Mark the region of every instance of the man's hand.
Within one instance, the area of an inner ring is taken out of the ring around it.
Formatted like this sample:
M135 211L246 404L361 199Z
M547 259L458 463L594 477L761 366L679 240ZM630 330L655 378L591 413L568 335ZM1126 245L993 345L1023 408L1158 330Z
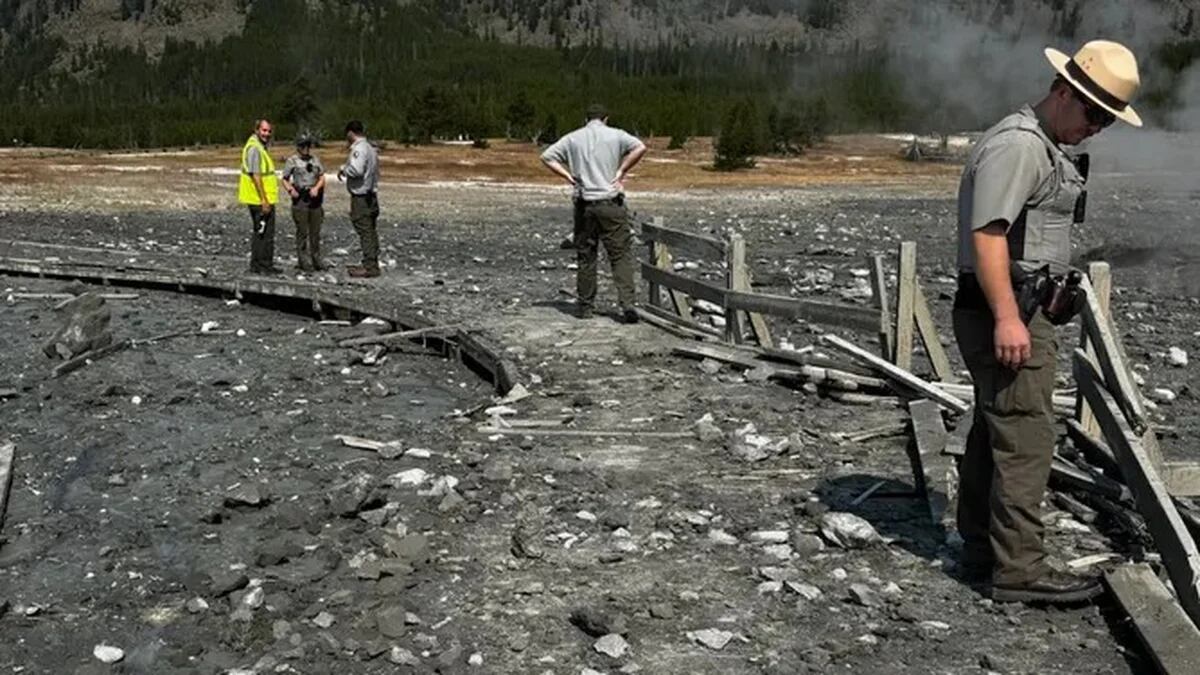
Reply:
M311 198L317 198L320 193L319 189L315 186L309 189L309 194Z
M263 215L268 215L271 213L273 206L269 201L264 200L261 204Z
M623 186L625 179L627 175L624 171L619 171L613 180L610 185L613 189L623 190Z
M996 321L994 331L995 356L998 362L1007 367L1014 370L1018 369L1031 358L1031 339L1028 329L1020 319L1004 319Z
M289 187L288 190L289 195L294 199L298 198L299 196L299 192L293 187Z

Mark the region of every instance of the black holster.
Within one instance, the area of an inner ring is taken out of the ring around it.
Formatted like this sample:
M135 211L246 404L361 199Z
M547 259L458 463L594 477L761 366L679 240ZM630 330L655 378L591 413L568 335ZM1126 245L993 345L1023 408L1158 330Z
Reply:
M1081 312L1086 301L1086 291L1079 286L1083 275L1077 270L1072 270L1065 276L1051 274L1049 264L1031 272L1026 271L1014 262L1010 270L1017 302L1022 320L1028 325L1039 308L1053 325L1063 325L1070 322L1075 316Z

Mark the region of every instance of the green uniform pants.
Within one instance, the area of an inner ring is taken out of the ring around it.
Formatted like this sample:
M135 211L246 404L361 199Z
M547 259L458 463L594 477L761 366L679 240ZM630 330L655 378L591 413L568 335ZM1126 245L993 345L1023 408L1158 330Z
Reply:
M626 208L612 199L584 203L575 238L577 253L577 295L581 307L590 309L594 304L597 291L597 265L599 244L602 242L611 267L621 309L635 307L634 261L632 249L633 237Z
M379 242L377 230L377 220L380 212L377 194L373 192L365 195L351 195L351 210L350 215L353 226L359 238L362 252L362 264L364 268L379 270Z
M260 272L269 270L274 264L275 224L276 208L272 208L269 214L264 217L262 208L258 205L250 205L249 209L252 225L250 240L251 247L250 272Z
M1029 325L1032 344L1031 358L1017 371L999 364L994 357L994 321L988 309L954 308L953 323L957 343L974 381L976 406L965 454L960 465L957 525L964 542L964 560L971 564L993 564L993 584L1019 585L1037 579L1047 571L1040 507L1050 473L1056 438L1052 401L1058 343L1053 325L1039 311Z
M293 204L292 209L292 215L296 230L296 254L298 267L302 270L309 271L323 267L320 252L320 235L324 217L323 206L310 207L306 202L301 201Z

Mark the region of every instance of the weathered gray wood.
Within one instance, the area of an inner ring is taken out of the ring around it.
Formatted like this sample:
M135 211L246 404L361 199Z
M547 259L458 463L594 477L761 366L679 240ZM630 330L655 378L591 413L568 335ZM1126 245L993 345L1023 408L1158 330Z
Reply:
M566 429L506 428L482 426L476 429L478 433L508 435L549 436L584 437L639 437L665 439L687 439L696 437L693 432L670 432L646 431L626 429L601 430L583 429Z
M649 281L647 285L648 291L648 306L657 307L661 306L662 301L661 294L661 287L657 284ZM664 245L649 239L646 240L648 251L648 264L657 266L660 247ZM653 226L661 228L664 222L660 216L653 219Z
M957 473L951 460L944 452L948 436L944 423L940 407L936 402L926 399L921 399L908 402L915 450L911 455L915 485L925 500L931 521L935 525L941 524L957 484Z
M1139 510L1145 518L1152 537L1161 555L1181 605L1194 622L1200 622L1200 553L1155 467L1146 455L1141 442L1121 413L1113 396L1101 386L1103 380L1097 367L1082 350L1076 350L1074 356L1075 378L1121 466L1123 475L1133 494ZM1098 345L1097 353L1102 352L1102 345Z
M1143 563L1120 566L1103 577L1109 589L1131 619L1138 634L1159 671L1167 675L1193 675L1200 672L1200 631L1149 566Z
M254 301L262 299L292 298L309 299L361 315L382 317L400 326L418 328L430 325L429 319L407 311L380 297L353 294L356 288L331 289L318 283L293 280L284 281L264 278L216 277L203 270L184 271L97 264L59 264L0 257L0 270L10 274L85 281L126 287L149 288L210 295L230 294L239 300ZM491 363L503 372L491 371L493 379L499 386L516 382L516 369L512 362L501 358L493 346L482 340L457 341L467 334L459 330L454 340L443 341L444 347L468 364L477 364L487 369ZM500 388L499 393L507 393L508 388Z
M892 360L901 369L911 371L912 361L915 295L916 289L916 242L902 242L899 251L897 314L896 319L896 350Z
M1169 493L1174 496L1181 497L1193 497L1200 496L1200 463L1189 461L1167 461L1162 464L1163 479Z
M643 262L642 267L642 277L646 280L668 288L672 288L681 291L689 296L724 306L728 291L721 287L660 269Z
M884 265L884 259L882 255L873 255L870 271L874 305L879 310L879 336L881 357L891 361L895 352L895 337Z
M675 251L693 256L711 262L716 262L724 260L727 248L726 242L710 237L668 227L659 224L643 223L641 229L642 240L659 242L668 245Z
M744 243L740 235L732 234L730 242L730 249L732 254L734 247L739 245L743 248L741 254L731 257L731 262L738 263L729 268L730 281L729 288L734 291L751 292L751 280L748 265L745 260ZM764 317L759 313L753 312L746 313L752 331L758 344L763 347L772 347L772 341L768 327Z
M1100 304L1088 279L1084 277L1080 286L1086 292L1087 300L1082 313L1083 321L1089 336L1089 344L1095 348L1096 360L1103 375L1100 386L1107 386L1131 427L1140 434L1146 427L1146 419L1140 393L1134 384L1122 355L1123 351L1119 345L1117 337L1107 316Z
M956 456L960 457L965 455L967 441L971 428L974 423L974 416L975 410L973 406L958 419L954 430L949 433L944 450L944 453L950 456Z
M1074 445L1090 463L1099 468L1110 476L1120 476L1120 468L1112 451L1103 440L1087 432L1079 421L1074 419L1068 419L1067 424L1068 435Z
M921 286L918 281L914 286L914 316L917 328L935 376L943 382L953 382L957 380L944 347L939 339L938 332Z
M1091 473L1076 466L1056 455L1052 460L1050 479L1052 483L1058 484L1092 493L1118 501L1128 503L1132 501L1132 494L1126 486L1101 474Z
M342 340L338 342L338 347L351 347L368 345L387 344L416 337L438 333L444 333L458 328L462 324L446 324L448 325L432 326L410 330L385 333Z
M764 358L802 365L809 365L837 370L858 375L873 377L875 370L863 366L848 359L836 359L816 354L811 349L807 351L786 350L774 348L758 348L758 353Z
M0 442L0 530L2 530L12 479L12 471L15 455L15 444L11 442Z
M756 359L754 353L726 345L704 344L690 344L674 346L673 352L680 355L701 359L708 358L748 369L758 369L768 373L768 379L803 380L841 391L854 392L865 390L885 390L885 382L878 378L841 371L834 369L805 365L794 368L782 367L772 363Z
M643 321L681 338L707 341L721 339L721 335L706 330L698 324L686 323L676 315L660 308L652 308L658 312L651 311L651 306L635 307L635 310Z
M680 291L673 288L667 288L668 296L676 314L686 321L693 321L693 316L691 304L689 297ZM673 271L673 259L667 244L654 244L655 254L654 265L659 269L669 272Z
M726 267L727 273L726 288L732 291L749 289L739 289L737 281L740 274L745 265L745 243L742 237L735 233L731 233L727 240L728 246L726 252ZM743 312L725 305L725 324L726 341L732 344L741 344L744 340L744 330L742 320Z
M878 312L872 308L814 300L767 294L729 291L724 302L730 308L788 318L796 318L825 325L873 333L878 329Z
M1088 264L1088 273L1099 308L1106 317L1111 317L1111 271L1107 262L1093 262ZM1082 395L1078 395L1077 418L1082 426L1083 431L1088 435L1094 437L1098 436L1100 432L1099 427L1087 404ZM1095 349L1088 341L1088 334L1086 325L1081 327L1081 347L1085 348L1089 356L1095 358Z
M823 342L862 361L902 386L917 392L960 414L967 412L970 408L969 404L933 386L926 381L890 363L835 335L826 334L821 337Z

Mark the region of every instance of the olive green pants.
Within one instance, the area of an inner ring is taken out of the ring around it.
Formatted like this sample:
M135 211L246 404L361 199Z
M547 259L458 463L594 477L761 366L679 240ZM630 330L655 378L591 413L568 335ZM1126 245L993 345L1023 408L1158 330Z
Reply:
M599 246L602 242L611 267L621 309L635 307L634 263L632 250L633 238L628 213L623 205L610 200L584 203L581 215L576 221L575 243L577 251L577 295L581 307L590 309L594 304L597 292L597 266Z
M370 193L365 195L351 195L351 210L350 215L353 226L359 238L362 254L362 264L364 268L379 270L379 240L377 230L377 220L380 213L377 193Z
M298 267L302 270L309 271L322 268L320 253L320 238L324 215L323 206L311 207L306 202L299 202L292 205L292 216L296 229L296 254Z
M974 418L960 466L957 525L964 542L964 561L970 564L993 564L993 584L1022 584L1038 578L1047 572L1040 507L1050 473L1056 438L1052 401L1058 343L1054 328L1040 311L1029 324L1032 344L1031 358L1016 371L999 364L994 357L994 322L988 310L954 308L953 321L956 340L973 379L976 401Z

